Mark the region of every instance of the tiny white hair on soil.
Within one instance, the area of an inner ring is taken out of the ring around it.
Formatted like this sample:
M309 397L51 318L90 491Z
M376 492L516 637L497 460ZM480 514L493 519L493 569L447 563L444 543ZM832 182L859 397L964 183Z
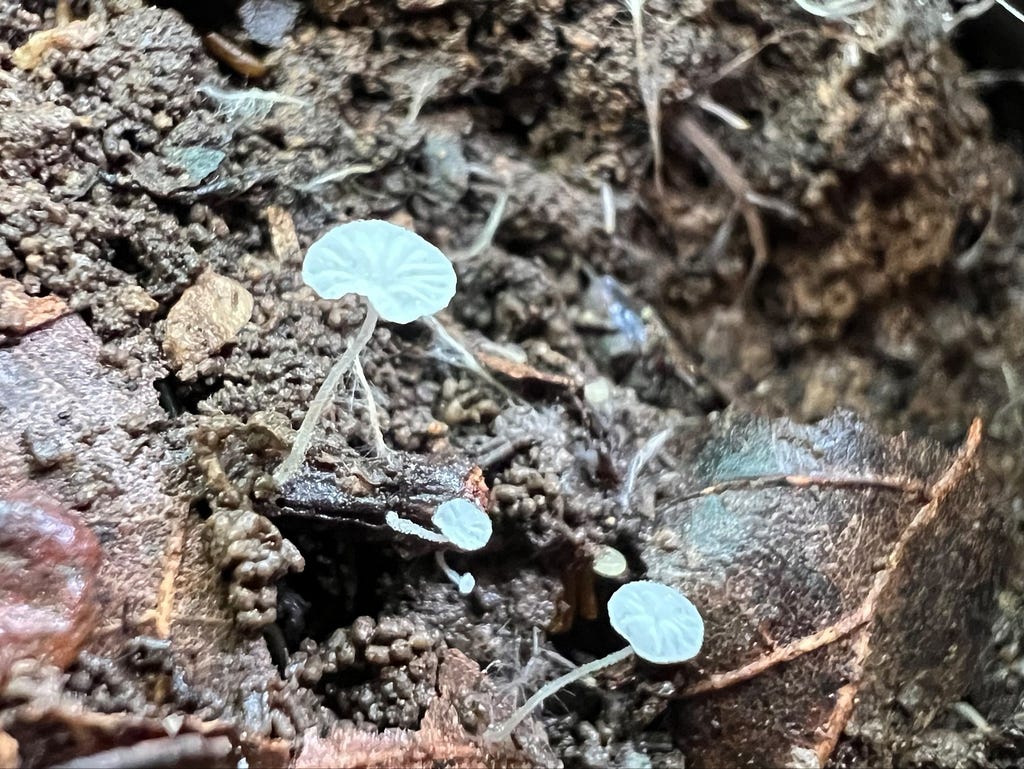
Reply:
M799 7L808 13L818 17L830 20L842 20L870 9L875 6L875 0L837 0L833 2L828 0L819 3L808 0L794 0Z
M303 99L257 88L238 90L223 89L211 83L202 83L196 89L211 100L217 107L217 111L229 120L259 120L267 117L275 106L283 104L306 108L311 107L311 102Z

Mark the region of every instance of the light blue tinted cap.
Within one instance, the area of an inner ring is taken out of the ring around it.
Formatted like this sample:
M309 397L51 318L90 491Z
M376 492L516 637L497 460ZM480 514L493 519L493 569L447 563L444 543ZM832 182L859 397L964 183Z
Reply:
M404 324L435 313L445 308L455 294L456 276L451 262L441 251L414 232L381 220L358 220L335 227L311 245L303 261L302 279L324 299L336 299L349 293L364 296L384 321Z
M484 510L472 502L461 498L446 501L437 507L432 518L432 524L456 547L465 551L479 550L486 545L492 535L492 522Z
M660 664L677 664L693 658L701 650L704 634L704 623L698 610L681 592L667 585L651 581L635 581L622 586L611 597L608 604L609 618L614 629L627 640L636 655L651 663Z

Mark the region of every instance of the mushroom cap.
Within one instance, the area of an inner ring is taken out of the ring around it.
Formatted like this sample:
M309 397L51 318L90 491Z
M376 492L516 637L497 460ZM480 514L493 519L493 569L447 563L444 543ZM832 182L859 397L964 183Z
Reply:
M704 633L704 623L696 607L679 591L667 585L651 581L635 581L621 586L611 597L608 604L609 618L614 629L627 640L636 655L651 663L660 664L677 664L693 658L701 649Z
M620 551L608 545L600 545L596 550L593 560L593 572L602 577L612 579L620 577L628 571L628 563Z
M336 299L347 294L357 294L366 298L380 317L386 321L405 324L445 309L456 291L456 276L452 263L440 250L415 233L382 220L357 220L333 228L310 246L303 261L302 279L324 299Z
M492 535L492 523L486 512L479 506L465 499L457 498L445 502L438 506L432 517L432 524L456 547L465 551L479 550L486 545Z

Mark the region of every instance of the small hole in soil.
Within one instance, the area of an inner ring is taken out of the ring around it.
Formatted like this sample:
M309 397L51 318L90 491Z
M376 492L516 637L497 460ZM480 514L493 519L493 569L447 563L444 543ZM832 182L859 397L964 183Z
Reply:
M997 81L1001 72L1006 73L1005 81L980 88L979 94L989 109L996 135L1024 152L1024 83L1014 79L1017 72L1024 68L1024 25L1015 22L1005 10L996 6L975 19L964 22L956 30L953 40L954 47L967 63L969 70L991 71Z
M176 417L184 413L198 413L198 404L219 390L222 385L221 380L207 380L201 379L194 382L182 382L172 374L153 383L158 392L160 405L170 416Z
M132 275L140 275L144 272L145 268L133 251L130 243L127 238L117 238L108 241L108 257L110 264L123 272Z
M236 12L234 3L199 3L190 1L158 0L155 5L159 7L172 9L177 11L200 33L219 31L237 24Z
M307 564L303 573L288 576L279 593L279 603L286 601L277 623L285 635L291 650L304 638L311 638L317 642L325 641L337 628L349 626L358 616L378 616L384 608L377 589L387 574L407 569L409 564L384 545L362 543L356 547L347 547L345 538L360 539L356 532L343 532L327 524L296 518L274 520L283 536L291 541L301 552Z

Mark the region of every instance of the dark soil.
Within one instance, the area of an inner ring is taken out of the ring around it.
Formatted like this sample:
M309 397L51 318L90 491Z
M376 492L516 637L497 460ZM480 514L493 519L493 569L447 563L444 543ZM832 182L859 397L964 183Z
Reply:
M0 494L95 535L67 563L103 562L82 577L100 610L69 615L76 632L33 637L24 654L0 655L0 766L45 766L102 752L124 767L171 756L176 767L246 758L251 765L311 765L310 744L350 766L516 764L574 767L787 766L1010 767L1024 761L1024 206L1019 72L1024 28L998 7L951 28L961 2L882 0L848 20L823 20L781 0L647 0L643 46L659 77L663 160L657 163L638 82L633 30L626 5L599 1L332 0L153 5L131 0L66 5L0 0ZM454 258L459 292L438 319L488 370L474 373L423 323L379 325L362 357L392 457L374 457L363 395L350 383L339 392L299 476L279 488L271 481L313 396L364 316L358 300L321 301L300 278L304 250L335 223L379 217L414 229ZM506 746L485 746L477 736L547 679L622 646L603 609L618 582L593 575L599 546L617 547L635 578L666 580L694 598L708 622L706 652L678 670L625 663L550 699ZM431 551L385 525L388 510L422 523L453 495L485 501L496 531L484 553L449 555L453 568L474 573L478 588L465 598L439 572ZM861 606L878 585L869 624L744 682L695 695L692 687L808 637ZM38 577L21 565L44 556L0 535L0 575L21 575L0 601L31 600ZM370 751L352 733L419 729L416 758L407 732ZM979 454L965 436L976 416L985 425ZM505 208L492 238L475 244L502 200ZM836 722L846 692L858 699L849 721ZM459 715L438 732L437 702ZM647 447L651 456L631 482L631 460ZM697 499L699 489L739 480L740 485Z

